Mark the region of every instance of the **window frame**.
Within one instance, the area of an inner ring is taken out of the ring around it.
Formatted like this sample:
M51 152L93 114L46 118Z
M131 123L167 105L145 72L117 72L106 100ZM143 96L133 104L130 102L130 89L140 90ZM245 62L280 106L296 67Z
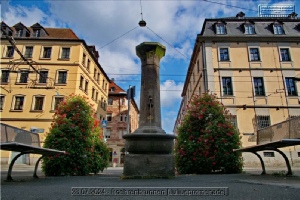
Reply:
M256 116L257 120L257 130L260 130L265 128L271 126L271 120L270 115L258 115ZM268 123L265 122L268 121Z
M285 47L280 47L279 49L280 61L283 62L291 62L292 60L290 49L291 48ZM288 57L287 61L286 59L284 60L282 59L286 56L283 56L282 51L282 50L286 50L288 51L284 53L288 53L284 55L287 55Z
M85 82L85 87L84 91L87 95L88 94L89 80L86 79Z
M227 24L221 23L216 23L215 26L215 31L217 32L214 32L218 35L226 35L227 34L226 25Z
M18 77L17 82L19 84L27 84L28 82L29 77L29 73L30 73L28 69L20 69L18 73ZM25 74L27 74L27 78L25 77L24 81L22 81L24 77L22 76Z
M273 25L273 31L275 35L285 35L285 33L284 29L283 24L275 23Z
M14 52L15 50L13 46L6 46L5 53L4 51L4 56L2 57L7 58L13 58L14 56Z
M255 96L260 97L266 96L265 86L263 77L253 77L253 84L254 92ZM261 85L256 85L260 83L256 81L260 80Z
M45 95L34 95L33 98L32 104L31 111L40 112L44 110L45 100ZM42 98L42 103L37 109L37 98Z
M42 51L40 59L51 59L52 53L52 46L43 46L42 49ZM48 51L44 51L47 49L50 49L50 55L48 55Z
M248 47L249 57L249 61L252 62L261 62L260 48L258 47ZM252 50L257 50L257 56L256 54L252 54ZM259 57L258 58L257 60L252 58L252 55Z
M5 102L6 96L2 94L0 94L0 112L3 111Z
M226 76L221 77L222 79L222 96L233 96L234 92L233 94L233 84L232 77ZM230 79L230 89L229 91L227 86L226 88L228 89L224 90L225 87L224 80L226 84L227 83L227 79Z
M112 120L112 115L113 114L110 113L106 114L106 118L107 122L111 122Z
M71 47L61 47L60 50L60 57L59 58L63 60L70 60L71 54ZM65 50L68 49L68 54L66 54L68 56L65 56L65 52L64 50Z
M23 111L25 102L25 95L19 94L13 96L12 106L11 110L14 111ZM23 98L23 100L24 101L20 101L20 103L22 102L22 104L18 105L19 107L19 109L16 109L17 105L16 106L17 100L17 98Z
M67 83L68 74L68 70L57 70L56 85L66 85ZM63 74L61 73L65 73L65 77L63 77L65 81L66 82L58 82L62 79L60 79L60 74Z
M33 57L34 46L25 46L24 49L24 57L28 59L32 59ZM29 55L25 55L27 54L27 48L31 48L31 52L30 50Z
M244 26L244 30L245 30L244 34L249 35L255 35L256 34L255 29L255 25L250 23L245 23ZM252 28L247 28L247 27L251 27Z
M286 94L288 96L298 96L297 85L297 84L293 77L285 77ZM294 89L294 93L293 91L289 92L289 88L290 88L293 87ZM287 83L290 83L290 81L293 83L293 86L291 86ZM287 81L288 79L289 81Z
M39 69L38 80L38 84L47 84L47 83L49 76L49 70L47 69L41 69L40 71ZM47 76L45 77L41 76L43 75L41 74L45 72L47 72ZM42 80L43 80L45 79L45 80L43 83Z
M219 61L222 62L229 62L230 60L230 54L229 47L220 47L218 48L219 54L218 53L219 59ZM227 59L223 59L225 58L223 57L224 55L223 50L227 49L225 50L227 50ZM221 56L222 54L223 56Z
M1 84L8 84L10 81L10 70L8 69L1 69ZM6 74L5 79L5 81L3 81L3 71L8 72L4 74Z
M51 110L54 111L57 109L59 103L64 100L64 96L62 95L55 95L57 96L53 96ZM59 99L63 99L59 101L56 100Z

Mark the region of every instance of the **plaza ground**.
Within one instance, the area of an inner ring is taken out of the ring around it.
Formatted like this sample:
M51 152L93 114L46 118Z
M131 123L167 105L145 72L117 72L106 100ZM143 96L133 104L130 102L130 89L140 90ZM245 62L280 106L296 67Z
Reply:
M267 175L260 175L262 169L258 168L246 168L242 174L223 174L201 175L178 175L172 179L121 179L123 168L119 167L115 168L109 168L96 175L82 176L52 177L45 177L39 168L38 173L39 179L32 178L34 166L22 165L15 165L12 174L14 181L10 182L5 181L8 165L1 165L1 199L5 200L12 199L47 199L124 199L122 200L131 199L292 199L299 199L300 189L300 168L292 168L295 175L288 177L284 176L282 172L287 170L283 168L267 169ZM163 188L202 187L228 187L228 196L145 196L118 196L114 195L108 196L75 196L71 195L72 187L123 188L127 187L140 188Z

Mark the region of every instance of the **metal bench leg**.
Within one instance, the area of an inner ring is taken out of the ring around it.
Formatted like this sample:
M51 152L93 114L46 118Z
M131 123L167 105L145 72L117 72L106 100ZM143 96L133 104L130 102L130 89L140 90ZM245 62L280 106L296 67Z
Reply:
M288 171L286 175L287 176L292 175L292 172L291 167L289 161L287 157L283 152L278 149L272 149L282 155L285 160Z
M265 175L266 173L264 162L261 156L256 152L250 152L256 155L260 160L262 168L262 172L261 175Z
M24 152L17 154L12 160L9 166L8 172L7 176L6 181L12 181L13 180L11 176L13 166L16 160L21 156L27 153L22 153Z
M37 170L40 160L44 157L46 157L44 155L40 157L37 161L35 165L34 173L33 176L34 178L38 178L37 174Z

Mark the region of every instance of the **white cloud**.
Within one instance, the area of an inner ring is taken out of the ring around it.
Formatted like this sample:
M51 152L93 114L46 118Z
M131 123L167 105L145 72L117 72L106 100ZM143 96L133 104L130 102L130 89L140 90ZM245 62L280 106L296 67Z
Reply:
M161 90L160 95L161 103L161 107L171 107L175 105L173 104L178 104L178 102L180 103L181 98L181 94L183 87L183 83L181 82L177 84L176 83L174 80L167 80L161 84L160 89Z
M167 112L163 113L164 117L163 116L162 126L163 130L165 130L167 134L173 134L174 123L177 117L177 112L175 111L165 111Z

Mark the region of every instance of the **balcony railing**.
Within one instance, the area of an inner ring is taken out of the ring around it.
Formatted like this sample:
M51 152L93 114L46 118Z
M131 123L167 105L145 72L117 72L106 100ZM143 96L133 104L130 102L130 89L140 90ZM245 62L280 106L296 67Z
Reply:
M284 139L300 139L300 116L299 116L280 123L276 124L273 125L257 131L257 144L263 144Z

